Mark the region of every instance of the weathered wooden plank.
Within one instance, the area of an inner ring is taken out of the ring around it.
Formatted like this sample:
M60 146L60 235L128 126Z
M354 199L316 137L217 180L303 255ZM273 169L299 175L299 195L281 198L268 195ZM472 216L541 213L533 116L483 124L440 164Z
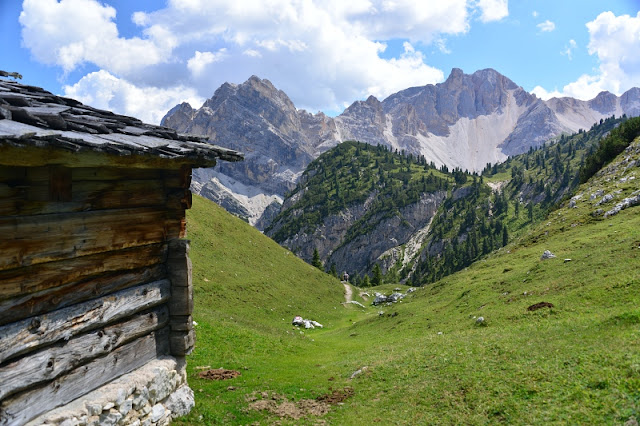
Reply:
M169 241L168 246L167 268L169 278L172 282L172 286L187 287L192 287L192 264L189 257L190 247L190 241L182 239L174 239Z
M192 265L189 256L190 245L188 240L180 240L176 239L169 241L167 267L168 277L171 281L172 297L169 303L170 311L172 316L176 315L179 316L192 315L193 307Z
M17 297L0 302L0 325L2 325L39 315L99 297L117 291L145 283L156 281L166 277L166 271L162 263L129 271L106 273L95 278L54 288L33 294Z
M49 166L49 196L47 201L60 202L65 202L72 201L72 182L71 169L55 165Z
M54 379L69 371L98 357L106 354L118 347L150 332L163 327L167 324L169 316L167 305L163 305L151 311L135 315L123 322L89 332L59 343L0 366L0 401L7 396L29 388L34 385Z
M10 183L13 185L21 184L22 185L37 183L47 185L50 178L50 167L21 167L1 166L0 164L0 182L6 183Z
M97 209L112 209L128 207L159 206L163 206L166 201L166 195L164 186L162 180L132 180L124 179L120 181L107 181L103 182L91 181L84 181L74 182L73 187L73 201L84 201L86 208Z
M167 254L167 245L161 243L114 251L106 252L53 262L39 264L22 268L0 271L0 300L14 297L20 295L27 295L56 287L91 279L101 274L112 272L131 270L165 262Z
M73 336L88 330L105 325L143 310L166 302L170 296L170 284L168 280L162 280L116 292L100 298L78 304L51 312L38 317L29 318L9 324L0 327L0 363L13 357Z
M191 353L195 345L195 334L194 330L191 330L187 332L177 331L172 331L170 334L170 346L172 356L182 357Z
M109 181L132 180L162 180L166 174L178 176L179 170L174 171L168 170L148 169L105 167L75 167L71 169L73 182L86 181ZM49 172L47 167L20 167L4 166L0 165L0 182L12 182L19 181L32 182L41 181L46 182L49 178Z
M106 167L95 167L83 168L81 167L72 169L72 176L74 181L104 181L139 180L162 180L164 170L148 169L124 168Z
M171 325L172 331L170 337L172 355L177 356L184 356L192 351L195 341L195 335L191 322L191 314L193 310L193 303L192 266L189 256L190 246L188 240L184 240L174 239L169 241L167 264L167 268L168 276L171 282L172 297L169 301L169 309L171 317Z
M199 156L166 158L159 156L155 153L144 154L118 155L108 152L100 152L78 146L73 150L64 148L64 141L47 147L25 146L26 145L16 146L2 142L3 137L13 139L17 135L28 135L32 133L38 137L51 137L62 134L66 135L77 134L78 140L92 138L97 144L99 137L78 132L63 132L43 129L9 120L0 120L0 164L12 166L20 166L35 167L53 164L64 164L69 167L124 167L155 169L179 169L183 164L195 167L214 167L216 162L213 154ZM219 148L215 148L223 158L232 161L237 161L238 157ZM9 126L2 126L4 122L13 123ZM208 148L206 144L199 144ZM13 127L20 127L18 130ZM109 142L104 140L105 144Z
M94 360L49 383L38 388L20 393L8 398L0 403L0 425L18 425L23 424L41 414L71 401L97 388L122 375L130 372L142 366L159 355L168 353L168 343L167 332L166 328L135 340L116 349L105 356Z
M13 187L0 183L0 216L53 214L57 213L78 212L93 210L152 207L162 208L166 205L167 195L161 180L139 180L131 181L125 180L120 182L112 181L101 182L97 181L89 181L73 182L65 202L61 202L58 196L51 197L50 187L41 185L17 186Z
M193 291L192 287L186 287L172 286L171 293L172 291L172 296L169 302L170 311L172 316L174 315L183 316L192 314L194 305L193 298Z
M182 226L180 218L167 218L166 212L153 208L126 209L19 217L0 218L0 233L3 237L0 241L0 270L8 269L120 249L162 242L179 234Z
M170 326L172 331L180 331L187 332L193 329L193 319L191 315L180 316L172 315L170 321Z
M181 210L190 209L192 204L192 193L187 189L170 189L167 191L166 206L167 208L173 210Z

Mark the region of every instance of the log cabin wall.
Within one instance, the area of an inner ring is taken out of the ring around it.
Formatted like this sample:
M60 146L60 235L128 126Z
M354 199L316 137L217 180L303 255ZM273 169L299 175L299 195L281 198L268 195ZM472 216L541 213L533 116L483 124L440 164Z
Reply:
M169 128L146 124L137 119L93 108L35 87L0 79L0 425L161 425L189 412L193 404L193 393L186 383L184 356L195 346L191 314L193 307L189 246L185 236L185 209L191 208L190 182L192 167L213 167L217 160L242 161L242 154L210 144L206 138L179 134Z
M182 357L194 346L191 313L193 306L188 244L185 240L185 209L190 207L191 194L189 190L191 168L184 166L176 170L108 168L66 168L58 165L42 167L0 167L0 367L0 424L21 424L72 400L163 355Z

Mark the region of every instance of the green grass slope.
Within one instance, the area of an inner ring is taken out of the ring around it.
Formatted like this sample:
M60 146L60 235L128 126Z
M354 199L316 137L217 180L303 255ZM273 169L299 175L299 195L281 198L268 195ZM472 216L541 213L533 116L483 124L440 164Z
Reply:
M251 387L259 387L272 381L287 383L287 376L298 374L295 370L271 364L271 357L291 357L293 368L296 355L311 343L303 334L293 332L290 322L295 315L317 320L327 327L335 327L344 320L337 310L344 298L344 289L338 280L307 264L241 220L232 216L214 203L199 197L194 197L192 210L187 215L193 273L195 306L193 316L196 323L197 342L195 352L189 357L188 372L191 385L196 390L197 406L185 422L216 424L233 415L236 406L244 403L244 394L225 391L228 385L223 382L208 382L196 377L198 366L224 367L241 371L242 376L234 381L247 381Z
M606 211L637 192L640 170L632 161L640 162L640 140L636 140L619 158L578 189L574 208L563 206L530 231L466 269L419 289L395 305L363 308L341 305L342 291L339 283L317 272L242 223L199 198L188 216L194 272L198 342L195 352L188 360L189 381L196 394L196 409L182 421L187 424L334 424L338 425L387 424L623 424L631 418L640 419L640 206L630 207L606 218L596 210ZM291 402L314 398L349 386L354 394L321 417L307 416L297 419L249 409L249 400L277 394ZM228 381L210 383L196 377L199 365L238 369L243 375ZM288 323L294 314L315 318L327 327L301 333ZM529 312L528 307L542 301L554 306ZM551 250L558 257L541 261L543 250ZM350 380L352 373L366 366L366 370ZM597 205L607 193L614 198ZM475 323L480 315L486 320L482 326Z

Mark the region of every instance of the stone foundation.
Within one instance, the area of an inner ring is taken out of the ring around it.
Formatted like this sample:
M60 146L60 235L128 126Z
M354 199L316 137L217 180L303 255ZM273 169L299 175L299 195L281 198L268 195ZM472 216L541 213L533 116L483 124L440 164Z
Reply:
M68 404L44 414L29 422L27 425L66 426L125 425L144 426L167 425L174 418L186 415L194 406L193 392L187 385L184 358L163 357L152 361L140 368L113 381L108 384L85 395Z

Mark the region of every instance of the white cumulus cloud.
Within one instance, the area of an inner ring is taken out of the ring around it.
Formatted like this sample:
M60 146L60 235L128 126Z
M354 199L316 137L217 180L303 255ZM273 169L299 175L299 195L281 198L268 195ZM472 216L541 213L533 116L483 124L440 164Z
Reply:
M196 76L201 74L208 65L219 61L223 60L226 55L226 48L221 48L217 53L209 52L204 52L196 51L193 57L187 61L187 68Z
M168 110L180 103L187 102L197 108L204 102L204 98L199 96L193 89L182 86L168 88L146 87L138 87L123 79L118 78L103 69L86 75L74 85L63 86L65 96L73 98L93 107L113 111L138 118L145 122L154 123L159 123Z
M542 87L540 86L536 86L531 92L540 98L544 100L547 100L554 97L561 97L564 95L556 89L550 92L546 90Z
M128 39L120 38L114 21L117 11L109 6L90 0L25 0L19 20L22 26L22 40L25 47L29 48L36 59L44 63L61 66L66 73L85 63L93 63L99 67L118 72L128 72L161 62L167 59L167 50L172 47L171 37L158 31L144 39L136 37Z
M537 25L538 29L542 32L551 32L555 30L555 23L549 20L545 20L544 22L540 23Z
M343 105L372 94L381 99L400 89L439 82L444 79L443 72L428 64L428 59L420 49L430 45L447 53L446 37L467 33L475 16L482 22L496 21L508 16L508 0L458 0L417 2L413 0L328 0L321 2L302 0L169 0L155 12L134 12L130 18L138 32L134 37L122 37L116 24L116 9L108 5L109 0L24 0L21 18L23 44L39 62L58 66L68 73L89 63L101 69L64 88L68 95L75 95L100 107L113 109L117 112L136 115L155 122L171 107L171 99L185 98L206 99L224 82L241 83L252 75L267 78L291 97L296 106L314 111L341 109ZM388 40L406 40L401 52L387 55Z
M481 12L481 21L485 22L498 21L508 16L508 0L478 0L477 5Z
M561 52L561 54L567 56L569 60L572 60L573 51L577 48L577 44L575 40L571 39L567 45L565 45L565 49Z
M585 100L593 99L598 93L606 90L618 95L633 87L640 86L640 56L635 53L640 51L640 12L635 16L626 15L616 16L611 12L603 12L592 21L586 24L590 38L588 49L589 54L597 56L599 63L598 71L593 74L583 74L575 81L564 86L561 92L555 91L550 93L554 96L569 96ZM542 95L544 89L540 88L538 96ZM569 48L573 47L570 42Z

